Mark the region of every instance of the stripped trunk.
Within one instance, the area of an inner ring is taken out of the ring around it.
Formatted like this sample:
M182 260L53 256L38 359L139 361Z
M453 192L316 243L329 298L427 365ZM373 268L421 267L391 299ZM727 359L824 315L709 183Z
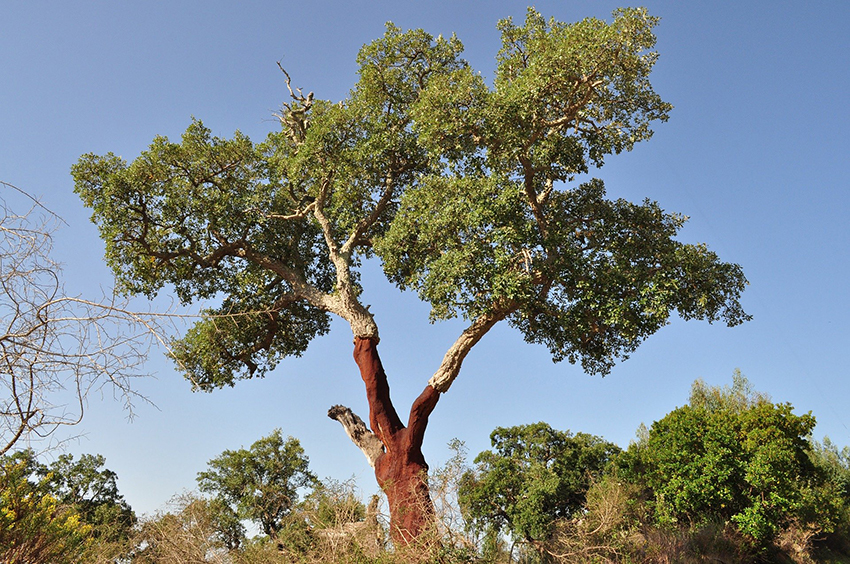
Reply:
M368 313L359 317L371 323L361 331L352 323L355 339L354 357L365 385L370 412L369 417L370 430L363 421L346 406L333 406L327 415L342 424L347 434L366 456L375 471L378 483L387 496L390 508L391 532L394 541L400 545L406 545L417 538L431 522L434 512L427 484L427 466L421 449L428 418L436 405L441 394L447 391L458 374L463 360L471 348L499 321L515 310L515 304L506 304L501 308L478 318L465 330L445 355L440 367L411 407L407 427L402 423L391 401L388 382L377 351L377 329Z
M391 536L397 544L406 545L418 537L431 523L434 512L427 481L428 467L421 449L428 418L439 398L439 393L429 384L412 405L407 426L402 423L391 401L388 382L377 352L377 339L356 337L355 342L354 357L365 385L370 412L369 416L371 431L383 444L384 450L369 460L374 466L378 483L387 496L389 504Z

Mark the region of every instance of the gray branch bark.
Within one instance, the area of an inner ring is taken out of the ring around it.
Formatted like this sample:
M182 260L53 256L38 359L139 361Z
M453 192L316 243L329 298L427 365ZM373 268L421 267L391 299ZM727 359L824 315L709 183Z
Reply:
M376 435L369 429L361 418L354 413L350 408L340 405L336 405L329 409L328 413L328 417L337 421L342 425L346 433L355 445L364 453L370 465L374 468L378 457L384 453L384 445Z

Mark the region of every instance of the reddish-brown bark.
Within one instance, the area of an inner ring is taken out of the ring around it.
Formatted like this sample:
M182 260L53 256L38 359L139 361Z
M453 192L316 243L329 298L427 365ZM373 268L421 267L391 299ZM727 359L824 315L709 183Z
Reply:
M416 539L429 524L433 516L433 508L427 482L428 467L421 450L423 439L429 416L436 405L440 394L429 384L412 405L407 426L402 423L391 401L387 378L378 355L376 339L355 338L354 357L365 383L370 412L369 417L371 429L385 445L385 452L378 457L375 464L376 479L389 501L391 536L396 543L407 544Z

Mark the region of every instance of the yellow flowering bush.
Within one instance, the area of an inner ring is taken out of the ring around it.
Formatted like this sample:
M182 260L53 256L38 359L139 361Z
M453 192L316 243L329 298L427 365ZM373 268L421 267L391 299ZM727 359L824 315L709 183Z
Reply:
M81 521L76 510L59 502L56 497L45 491L50 476L37 477L34 472L35 462L31 453L22 451L0 462L0 562L7 564L61 564L79 561L90 543L91 527Z

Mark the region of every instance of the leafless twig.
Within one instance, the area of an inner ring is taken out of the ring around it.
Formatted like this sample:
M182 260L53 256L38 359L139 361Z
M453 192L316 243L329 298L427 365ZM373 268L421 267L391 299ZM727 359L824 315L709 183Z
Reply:
M28 207L20 214L0 195L0 456L20 442L48 438L60 427L80 423L89 393L109 387L131 409L135 400L145 400L131 387L132 379L143 375L142 366L152 345L165 342L159 318L130 311L124 302L112 297L96 301L66 295L63 288L61 266L51 258L53 234L61 219L29 194L4 181L1 185L26 198Z

